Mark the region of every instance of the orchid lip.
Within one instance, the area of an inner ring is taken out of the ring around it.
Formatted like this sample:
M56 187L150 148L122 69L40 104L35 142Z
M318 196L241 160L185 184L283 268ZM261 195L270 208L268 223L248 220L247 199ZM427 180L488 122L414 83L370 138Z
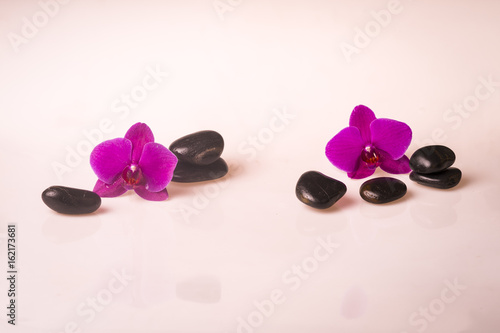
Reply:
M124 169L122 173L122 177L125 182L125 186L126 186L131 189L132 188L139 185L143 182L144 178L142 172L140 168L137 164L131 164Z
M374 169L381 165L380 156L380 154L376 148L370 145L367 145L363 150L361 154L361 160L366 163L367 167L370 169Z

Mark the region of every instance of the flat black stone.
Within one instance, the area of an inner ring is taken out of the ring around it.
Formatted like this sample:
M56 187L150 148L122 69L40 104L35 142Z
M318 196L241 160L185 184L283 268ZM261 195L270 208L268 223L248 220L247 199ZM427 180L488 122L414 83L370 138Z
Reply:
M48 207L59 213L66 214L87 214L95 211L101 206L101 197L94 192L86 190L60 186L51 186L42 192L42 200Z
M429 146L423 147L414 152L410 159L410 166L413 171L423 174L427 174L432 173L439 172L444 170L451 166L455 161L456 157L453 151L449 148L445 146L439 145L433 145Z
M199 165L207 165L216 161L221 155L224 148L224 141L222 136L218 132L208 130L193 133L180 138L174 141L169 148L177 157L181 161Z
M222 177L226 175L228 171L228 167L225 161L221 158L212 163L208 165L198 165L192 164L187 162L179 161L174 172L172 180L174 182L187 183L204 181L217 179Z
M461 179L462 174L460 169L452 167L443 171L435 173L429 174L424 174L418 173L414 171L410 173L410 180L417 182L419 184L435 188L442 189L448 189L458 185Z
M390 177L381 177L377 178L371 179L362 184L360 188L360 194L363 199L368 202L376 204L382 204L394 201L401 198L406 194L407 190L405 183L397 179Z
M347 191L346 185L340 181L334 179L316 171L307 171L299 179L296 186L296 196L301 202L312 207L320 209L325 209L330 207L342 197Z

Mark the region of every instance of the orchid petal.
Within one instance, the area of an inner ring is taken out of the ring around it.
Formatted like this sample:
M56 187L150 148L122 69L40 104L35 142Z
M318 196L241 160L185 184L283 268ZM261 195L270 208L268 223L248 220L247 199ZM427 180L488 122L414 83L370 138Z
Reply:
M360 132L363 142L366 144L370 143L371 137L370 125L376 118L376 117L373 111L367 107L363 105L357 105L353 110L351 114L349 122L349 126L353 126L358 128Z
M124 137L132 142L132 163L137 164L139 161L145 145L150 142L154 142L154 136L151 129L147 125L143 123L136 123L129 129Z
M177 164L177 157L169 150L161 144L150 142L145 145L139 163L141 170L146 181L146 185L145 187L148 191L157 192L164 189L171 180L173 176L173 173Z
M354 127L347 127L342 130L329 141L325 149L325 153L330 162L338 168L347 172L354 172L357 168L362 149L363 149L364 145L358 128Z
M118 138L102 142L96 146L91 153L90 158L90 163L92 168L99 180L103 181L104 183L111 184L120 176L124 168L129 165L131 160L132 144L130 140L122 138Z
M93 190L93 192L97 193L100 197L116 197L121 195L128 191L127 190L123 185L125 183L121 177L111 184L107 184L101 181L102 180L97 180L97 181Z
M137 187L133 190L142 198L151 201L163 201L167 199L168 197L168 193L165 187L162 191L155 192L151 192L149 191L144 187Z
M408 156L404 155L400 158L394 161L386 152L381 152L381 163L380 168L385 171L392 174L405 174L411 172L411 169L409 165L409 161Z
M376 168L368 168L365 162L363 162L360 157L359 161L359 165L357 169L352 172L348 172L348 177L354 179L362 179L370 176L374 173Z
M379 118L373 121L370 126L371 132L371 142L377 149L385 151L391 156L394 161L402 157L411 143L412 136L412 132L409 126L405 123L390 119Z

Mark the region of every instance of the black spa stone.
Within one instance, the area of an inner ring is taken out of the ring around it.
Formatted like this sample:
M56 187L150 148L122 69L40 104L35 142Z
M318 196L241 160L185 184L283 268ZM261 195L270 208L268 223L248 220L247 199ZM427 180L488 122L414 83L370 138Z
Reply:
M401 198L406 194L407 190L406 184L397 179L390 177L381 177L377 178L371 179L363 183L360 188L360 194L363 199L368 202L376 204L382 204L391 202Z
M228 166L225 161L221 157L214 162L210 164L206 165L197 165L182 161L179 161L174 171L172 181L174 182L187 183L198 182L217 179L222 177L226 175L228 171Z
M218 132L208 130L193 133L180 138L174 141L169 148L177 157L179 161L186 162L198 165L207 165L216 161L221 155L224 148L224 141L222 136Z
M427 174L432 173L439 172L444 170L451 166L455 161L455 155L453 151L449 148L445 146L439 145L432 145L430 146L426 146L419 149L414 152L410 159L410 166L413 171L423 174Z
M410 180L417 182L419 184L439 189L448 189L454 187L459 184L462 174L460 169L452 167L440 172L429 174L424 174L418 173L414 171L410 173Z
M346 193L347 189L345 184L337 180L316 171L307 171L299 179L296 186L296 196L301 202L312 207L320 209L325 209L330 207L342 197Z
M44 203L50 208L59 213L66 214L87 214L95 211L101 206L101 197L94 192L86 190L60 186L52 186L43 191L42 196L41 196Z

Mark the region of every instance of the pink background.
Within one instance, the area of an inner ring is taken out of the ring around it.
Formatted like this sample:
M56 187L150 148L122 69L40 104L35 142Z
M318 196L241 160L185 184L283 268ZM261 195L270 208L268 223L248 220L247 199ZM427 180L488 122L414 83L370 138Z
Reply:
M264 0L134 1L0 1L0 143L2 151L0 209L0 266L6 269L6 225L18 224L18 314L16 332L317 332L407 332L496 332L500 322L500 204L498 167L500 163L498 125L500 121L500 3L496 1L441 1L417 0L385 1ZM158 203L146 201L131 193L118 198L104 199L100 210L92 215L76 217L60 215L45 207L39 196L51 184L92 189L96 179L88 163L88 154L96 142L122 136L133 123L141 121L150 125L158 142L168 146L174 139L197 130L212 129L222 133L226 144L223 156L230 165L230 173L220 181L169 185L170 200ZM330 164L323 153L327 141L348 124L350 111L358 104L368 105L379 116L407 122L415 133L408 155L427 143L444 144L453 149L464 178L458 187L446 191L430 189L411 182L406 175L394 176L408 184L408 195L396 202L378 207L364 202L357 194L362 181L351 179ZM325 211L314 210L298 202L293 191L300 174L313 169L345 182L349 191L333 208ZM7 304L7 280L0 279L0 304ZM1 332L14 331L2 311Z

